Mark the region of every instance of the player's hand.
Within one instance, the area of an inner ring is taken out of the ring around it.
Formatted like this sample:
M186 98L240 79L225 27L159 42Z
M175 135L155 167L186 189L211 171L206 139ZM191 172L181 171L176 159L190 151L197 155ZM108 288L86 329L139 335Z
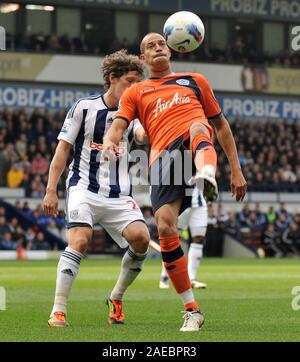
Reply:
M117 145L110 141L107 141L103 143L102 157L103 157L105 161L112 161L117 159L119 155L119 149Z
M243 201L247 191L247 183L245 179L241 170L242 169L237 169L239 170L232 171L231 178L231 188L232 196L234 196L235 194L236 200L237 201Z
M45 214L51 216L56 217L58 212L58 199L57 195L55 191L47 191L43 201L43 207Z

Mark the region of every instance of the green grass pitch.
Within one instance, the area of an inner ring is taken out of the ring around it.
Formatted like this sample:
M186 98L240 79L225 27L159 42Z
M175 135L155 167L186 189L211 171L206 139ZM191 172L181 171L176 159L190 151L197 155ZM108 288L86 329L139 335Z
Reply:
M208 284L208 290L195 290L196 298L200 303L206 317L206 322L200 332L184 333L179 331L183 321L181 312L182 308L181 301L173 289L167 290L159 290L160 260L148 260L141 275L129 289L125 297L125 310L126 324L111 326L107 324L107 309L104 301L118 276L120 261L119 257L110 259L84 260L69 301L68 316L71 327L64 329L52 329L47 326L47 320L52 307L57 261L0 261L0 286L5 287L7 295L7 311L0 311L0 341L104 341L109 342L128 341L167 341L190 342L213 341L300 341L300 312L292 309L292 287L300 285L299 270L299 259L250 260L218 259L204 259L201 268L201 279Z

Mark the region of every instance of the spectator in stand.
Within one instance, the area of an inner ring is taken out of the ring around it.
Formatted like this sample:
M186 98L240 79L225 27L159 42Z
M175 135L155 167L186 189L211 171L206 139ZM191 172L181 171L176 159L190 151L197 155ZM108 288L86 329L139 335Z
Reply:
M285 245L285 255L288 251L292 251L295 255L300 256L300 232L298 223L292 222L288 228L284 230L283 234L282 235L282 240Z
M277 221L276 220L277 217L273 206L270 206L268 211L266 215L267 219L267 223L269 224L273 224Z
M7 175L10 168L13 163L18 161L18 157L14 149L14 147L12 143L8 143L10 144L7 144L4 150L0 152L0 187L3 187L7 185Z
M22 208L21 201L20 200L16 200L15 203L15 205L14 205L16 209L20 211L21 212L22 212Z
M49 52L59 52L61 50L61 46L60 46L58 38L56 34L52 34L48 37L47 42L47 48Z
M280 208L276 211L276 215L277 219L280 218L281 215L284 215L285 217L286 222L289 223L291 220L291 216L289 212L288 212L284 203L280 203Z
M38 232L35 237L31 242L31 250L49 250L51 249L50 246L45 240L44 234L42 232Z
M23 213L31 218L32 214L32 210L30 209L27 201L26 200L23 204L23 205L21 209L21 210Z
M246 227L248 226L247 221L247 220L249 217L250 213L250 209L248 204L245 204L243 208L238 215L238 217L239 223L241 228Z
M239 237L239 229L235 214L231 211L229 211L228 214L228 218L225 223L225 229L230 235Z
M19 245L17 246L26 249L28 245L27 246L27 241L26 236L22 228L18 225L15 230L12 234L12 240Z
M290 223L285 213L279 213L277 219L275 223L275 229L279 236L281 240L282 238L283 232L288 228Z
M31 167L31 174L36 175L45 175L48 171L49 165L49 161L44 157L42 157L41 153L38 152L35 156L32 162Z
M28 141L27 136L25 133L21 133L15 145L16 150L18 154L22 160L27 156L27 151Z
M280 257L282 256L282 252L278 246L280 240L278 237L278 233L276 232L274 224L268 224L268 225L263 235L261 246L265 252L266 257L267 256L273 256Z
M30 186L31 190L30 193L30 197L35 198L41 198L44 196L46 187L45 188L45 184L43 184L40 176L38 175L36 175L32 181Z
M21 187L24 179L24 170L21 165L20 163L13 163L10 169L7 174L7 186L10 188L14 188Z
M0 250L16 250L18 246L18 244L13 241L12 238L12 234L9 232L5 232L2 236L0 233Z
M31 250L32 249L32 245L33 239L34 241L36 237L35 230L34 232L33 228L28 228L28 229L25 234L27 242L27 250Z
M9 234L11 230L10 229L9 224L6 219L5 214L0 216L0 237L4 235L4 234L8 232Z
M9 229L12 234L16 232L17 227L19 226L19 222L17 218L15 216L14 219L13 217L9 223L8 222Z
M262 232L264 230L267 224L267 219L265 213L262 212L260 208L260 204L258 203L255 204L256 222Z
M37 145L34 143L30 143L28 149L27 153L29 161L32 162L37 153Z
M262 227L259 223L257 219L257 216L255 211L253 210L251 211L250 212L249 216L246 220L246 223L249 228L250 231L253 232L262 231Z

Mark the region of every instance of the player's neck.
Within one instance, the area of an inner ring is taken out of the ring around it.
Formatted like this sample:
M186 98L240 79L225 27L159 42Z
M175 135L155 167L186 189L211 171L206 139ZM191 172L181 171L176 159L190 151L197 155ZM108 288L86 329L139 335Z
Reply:
M106 105L109 109L113 109L118 107L119 100L113 93L109 88L108 91L103 95L104 101Z
M161 70L149 69L149 77L152 78L162 78L167 76L170 75L175 74L171 71L173 70L169 67L167 69Z

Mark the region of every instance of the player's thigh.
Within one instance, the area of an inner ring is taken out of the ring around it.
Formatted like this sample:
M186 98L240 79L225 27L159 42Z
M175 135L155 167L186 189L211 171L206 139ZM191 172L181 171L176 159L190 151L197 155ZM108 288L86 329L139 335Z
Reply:
M68 191L66 203L66 221L68 245L72 248L82 253L85 253L88 245L92 238L92 229L94 224L93 217L95 211L92 203L89 199L87 191L76 187L71 187Z
M129 196L120 196L120 198L114 199L107 199L105 206L105 212L98 221L106 230L118 245L122 248L128 246L127 240L125 238L123 234L127 226L138 221L144 224L144 218L142 213L140 209L134 200Z
M127 225L123 231L123 235L129 243L138 241L142 241L148 244L149 238L150 240L150 235L148 229L144 221L136 220L138 221L134 221Z
M177 208L178 203L180 202L180 206L179 210L176 210L176 217L188 207L190 206L192 188L187 183L192 175L192 159L190 153L186 151L184 144L184 134L172 142L153 162L150 167L151 185L151 189L150 193L152 208L158 221L163 215L163 219L166 215L164 209L169 208L173 210Z
M193 238L199 236L203 237L206 235L207 225L207 208L205 207L198 207L196 208L192 208L191 211L189 219L189 226L192 239Z
M143 253L147 251L149 245L150 235L145 223L141 221L134 221L126 226L126 227L123 231L123 236L128 242L135 251L138 252Z
M211 138L213 133L212 127L206 122L200 120L192 123L190 127L190 133L191 143L194 138L195 137L201 134L205 134L207 136Z
M175 202L165 204L160 207L155 213L155 217L157 225L159 235L164 236L173 235L177 233L177 230L178 216L182 203L182 199L178 199L174 201Z
M70 229L79 226L89 226L92 228L94 224L94 220L95 208L93 204L93 201L89 199L88 191L80 189L76 187L71 187L68 191L67 195L66 204L66 216L67 228Z

